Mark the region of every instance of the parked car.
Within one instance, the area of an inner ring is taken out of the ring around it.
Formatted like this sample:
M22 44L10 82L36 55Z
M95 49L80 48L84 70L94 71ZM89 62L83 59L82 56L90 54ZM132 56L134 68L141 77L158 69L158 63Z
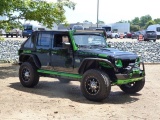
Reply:
M12 36L10 37L16 36L16 37L20 36L21 38L22 34L22 30L21 30L18 28L14 28L12 29L8 32L6 32L6 37Z
M72 30L84 30L84 27L81 25L73 25Z
M131 38L132 34L133 33L128 32L126 35L127 38Z
M160 24L154 24L156 25L152 25L148 26L147 31L155 31L157 35L157 39L160 39Z
M157 38L157 35L155 31L151 31L145 30L146 31L142 31L142 34L145 42L146 41L153 40L155 42Z
M120 35L116 32L111 32L112 39L113 38L118 38L119 36Z
M131 38L134 39L138 39L139 34L141 34L141 32L139 31L135 32L134 31L131 35Z
M105 31L107 38L111 38L112 39L113 38L112 35L111 31L107 31L103 28L96 28L96 30L101 30Z

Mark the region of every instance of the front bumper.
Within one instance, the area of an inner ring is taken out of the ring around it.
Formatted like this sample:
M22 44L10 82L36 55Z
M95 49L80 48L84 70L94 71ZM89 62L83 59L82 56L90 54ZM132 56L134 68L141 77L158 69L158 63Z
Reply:
M135 66L135 64L134 64L130 66L129 65L130 69L127 70L125 74L116 74L117 80L117 81L112 84L114 84L118 85L127 84L133 82L135 82L141 80L145 78L145 69L143 61L142 63L141 61L140 66Z

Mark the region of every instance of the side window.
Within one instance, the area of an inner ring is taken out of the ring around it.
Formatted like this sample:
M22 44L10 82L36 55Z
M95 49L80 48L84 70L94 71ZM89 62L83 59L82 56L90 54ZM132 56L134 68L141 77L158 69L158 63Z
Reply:
M29 39L28 37L28 39L24 45L25 48L33 48L33 44L31 36Z
M63 43L69 42L69 39L67 35L63 35L57 34L59 35L54 35L54 40L53 47L63 47Z
M157 27L157 32L160 32L160 27Z
M51 34L49 33L39 33L37 42L37 46L48 47L50 46L51 40Z

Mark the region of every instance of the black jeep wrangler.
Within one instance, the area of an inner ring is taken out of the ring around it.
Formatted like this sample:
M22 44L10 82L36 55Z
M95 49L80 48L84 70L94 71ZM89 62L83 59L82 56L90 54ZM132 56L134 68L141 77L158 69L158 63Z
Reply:
M108 97L111 89L111 85L118 85L122 91L131 94L135 93L139 91L144 87L145 81L145 72L144 65L136 54L128 52L120 51L113 48L109 48L106 42L106 37L103 31L95 31L78 30L74 31L37 31L33 32L31 36L22 44L19 50L19 62L20 66L19 73L19 77L21 84L25 87L33 87L38 84L40 76L45 76L58 78L62 82L68 82L72 80L76 80L81 82L81 90L84 96L88 99L94 101L100 101Z

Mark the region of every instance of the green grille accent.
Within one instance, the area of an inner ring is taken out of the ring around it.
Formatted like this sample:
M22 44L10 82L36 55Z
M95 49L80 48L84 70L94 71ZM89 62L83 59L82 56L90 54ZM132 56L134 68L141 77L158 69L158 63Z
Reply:
M37 71L37 72L46 74L55 75L66 77L74 78L79 79L83 78L82 77L81 75L77 74L67 73L54 71L44 70L40 69L38 70Z
M117 60L115 64L116 66L120 68L123 67L122 62L121 60Z

